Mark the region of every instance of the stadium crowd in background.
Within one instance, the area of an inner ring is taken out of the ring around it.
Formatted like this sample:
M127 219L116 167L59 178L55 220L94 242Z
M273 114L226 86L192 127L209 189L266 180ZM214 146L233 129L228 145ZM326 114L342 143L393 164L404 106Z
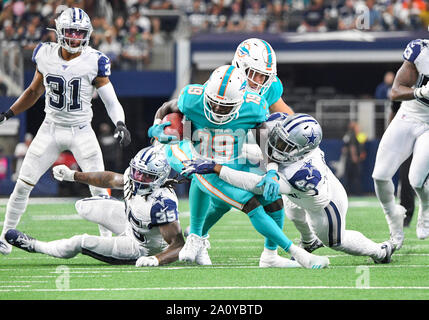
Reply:
M100 0L3 0L0 4L0 46L20 45L28 58L39 41L55 41L55 33L46 29L55 27L54 19L67 7L80 7L88 13L92 20L94 31L92 35L92 46L106 53L111 59L113 68L140 70L146 67L150 62L151 47L155 44L162 45L168 38L168 22L159 15L148 14L154 10L174 10L185 15L192 33L207 32L251 32L262 33L328 31L356 29L357 24L365 13L369 18L368 31L412 30L425 29L429 23L429 7L424 0L269 0L263 1L245 0Z

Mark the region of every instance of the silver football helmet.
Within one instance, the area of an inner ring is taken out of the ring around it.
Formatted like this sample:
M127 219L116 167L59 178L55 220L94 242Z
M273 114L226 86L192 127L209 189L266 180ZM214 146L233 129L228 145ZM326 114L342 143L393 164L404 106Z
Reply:
M204 112L207 119L211 122L218 125L225 124L237 118L242 104L244 101L244 97L246 86L246 77L243 71L232 65L224 65L215 69L206 83L204 91Z
M276 78L277 72L277 66L276 55L270 44L263 40L256 38L251 38L240 43L236 50L232 63L235 66L243 70L246 74L248 82L248 86L247 90L263 95L268 89ZM264 76L264 81L261 81L256 78L258 74Z
M128 173L128 178L132 186L132 195L147 195L163 185L169 176L171 169L166 159L164 152L164 148L161 146L149 146L139 151L131 161L130 161Z
M55 31L57 35L57 41L64 49L71 53L76 53L81 51L89 45L90 38L93 28L89 17L81 8L68 8L61 13L57 19L55 19L56 27Z
M322 129L319 123L311 116L307 114L298 113L287 117L287 118L278 122L268 135L268 138L265 150L268 157L276 162L284 163L293 162L299 160L318 147L322 139Z

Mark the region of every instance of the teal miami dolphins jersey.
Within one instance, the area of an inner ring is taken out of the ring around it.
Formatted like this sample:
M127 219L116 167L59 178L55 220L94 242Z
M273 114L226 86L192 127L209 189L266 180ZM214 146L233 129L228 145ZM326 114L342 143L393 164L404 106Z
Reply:
M194 149L201 157L214 159L217 163L232 164L240 156L243 143L246 141L248 130L259 126L266 121L269 115L268 104L264 97L254 93L246 92L244 96L244 101L239 111L238 117L227 123L218 125L211 122L206 118L204 110L204 95L205 85L193 84L183 88L180 94L178 102L178 108L185 116L186 120L191 122L191 138Z
M269 107L275 103L282 97L283 93L283 86L281 80L276 76L274 80L268 89L263 95L267 102Z

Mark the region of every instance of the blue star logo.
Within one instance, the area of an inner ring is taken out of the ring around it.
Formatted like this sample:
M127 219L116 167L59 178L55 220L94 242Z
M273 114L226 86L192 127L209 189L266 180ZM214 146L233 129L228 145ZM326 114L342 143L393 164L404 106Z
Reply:
M303 136L307 139L307 144L311 144L315 145L315 142L318 137L318 135L314 133L314 129L312 127L311 132L312 133L308 136L304 136L306 135Z
M311 179L313 176L313 172L314 166L312 166L312 160L311 159L308 161L303 163L305 164L299 169L302 170L300 169L307 170L309 172L309 176L308 174L307 179Z
M153 204L154 205L159 203L163 208L165 205L164 200L166 199L161 195L158 196L157 197L156 195L155 200Z

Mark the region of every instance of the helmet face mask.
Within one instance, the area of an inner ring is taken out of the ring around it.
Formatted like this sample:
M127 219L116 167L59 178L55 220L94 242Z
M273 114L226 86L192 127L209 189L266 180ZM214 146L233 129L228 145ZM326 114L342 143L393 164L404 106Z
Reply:
M267 156L273 161L281 163L290 163L301 159L318 147L322 139L322 130L318 122L311 116L304 114L295 114L276 124L269 134L265 149Z
M207 119L211 122L218 125L225 124L237 118L239 114L239 111L244 100L244 95L246 87L246 78L243 72L234 66L226 65L218 68L213 72L206 84L204 92L204 112Z
M151 193L156 189L160 187L164 184L168 177L171 169L167 162L162 148L159 148L152 146L140 150L135 157L130 161L128 177L133 187L133 195L146 195Z
M70 53L76 53L80 52L89 45L90 36L93 30L89 16L80 8L68 8L61 13L59 17L55 20L56 26L57 40L61 47Z
M244 40L237 48L232 63L234 65L241 69L247 74L248 86L247 90L263 95L269 88L275 79L277 74L276 63L276 56L274 51L270 45L266 41L255 38Z

